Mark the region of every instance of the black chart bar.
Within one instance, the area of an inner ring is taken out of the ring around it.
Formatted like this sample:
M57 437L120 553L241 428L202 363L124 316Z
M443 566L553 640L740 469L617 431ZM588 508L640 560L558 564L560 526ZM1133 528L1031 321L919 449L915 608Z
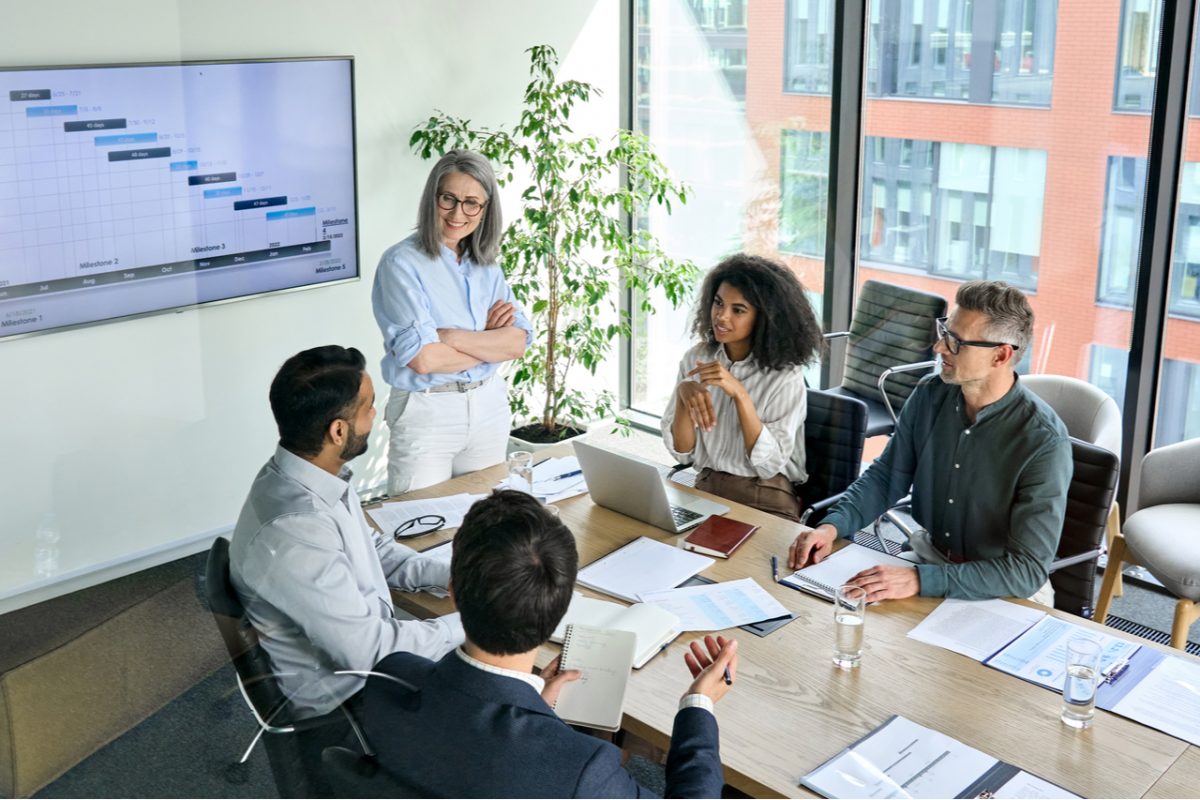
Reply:
M117 283L125 283L132 281L253 263L274 261L289 258L330 252L332 243L327 239L314 242L266 249L255 251L105 272L90 276L81 276L0 288L0 300L29 297Z
M107 154L109 162L113 162L159 158L165 158L170 157L172 152L170 147L160 147L158 148L147 148L134 150L118 151L111 151Z
M11 102L42 100L47 100L51 99L51 89L39 89L37 90L13 90L9 92L9 98Z
M287 196L278 196L276 197L262 198L240 201L235 201L234 206L235 211L249 210L254 209L287 204Z
M64 133L116 129L125 129L127 126L126 119L104 119L102 120L72 121L64 122Z
M188 175L188 186L204 185L216 183L236 181L237 177L236 172L219 173L199 175Z

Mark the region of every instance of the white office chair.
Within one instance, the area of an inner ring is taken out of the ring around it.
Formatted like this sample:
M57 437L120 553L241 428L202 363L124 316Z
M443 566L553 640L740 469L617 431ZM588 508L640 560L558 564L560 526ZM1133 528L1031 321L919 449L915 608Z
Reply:
M1171 641L1173 647L1185 649L1190 625L1200 618L1200 480L1200 439L1193 439L1153 450L1144 457L1135 499L1130 504L1137 509L1126 520L1122 531L1113 542L1097 608L1097 619L1107 612L1113 597L1121 594L1119 576L1123 563L1141 564L1177 598Z

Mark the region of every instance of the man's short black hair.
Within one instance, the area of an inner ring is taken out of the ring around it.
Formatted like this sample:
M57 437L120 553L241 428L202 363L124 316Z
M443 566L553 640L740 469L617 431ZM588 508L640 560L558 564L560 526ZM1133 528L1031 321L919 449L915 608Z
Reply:
M271 408L278 428L281 446L298 455L315 456L320 453L326 432L335 419L351 419L356 410L365 364L364 356L355 348L328 345L303 351L289 358L281 367L272 382L269 394Z
M470 641L492 655L522 654L546 642L567 610L576 578L578 556L574 538L569 529L526 493L502 489L473 504L453 540L451 584L465 634Z

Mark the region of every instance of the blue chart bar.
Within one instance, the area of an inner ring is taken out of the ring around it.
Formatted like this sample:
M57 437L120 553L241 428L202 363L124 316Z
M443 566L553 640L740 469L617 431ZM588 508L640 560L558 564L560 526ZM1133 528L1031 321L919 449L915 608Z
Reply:
M315 216L315 207L301 208L276 211L266 213L266 217L267 221L274 220L303 217L308 216Z
M94 137L94 142L96 146L116 145L146 143L158 142L158 133L150 133L123 134L103 135Z
M26 109L26 113L27 117L37 117L54 116L73 115L77 114L77 105L64 105L62 106L49 106L31 107Z
M224 188L204 190L203 195L204 199L210 199L233 196L240 196L242 193L242 187L229 187Z
M170 162L170 171L187 171L197 169L198 165L198 162L194 160L188 161Z

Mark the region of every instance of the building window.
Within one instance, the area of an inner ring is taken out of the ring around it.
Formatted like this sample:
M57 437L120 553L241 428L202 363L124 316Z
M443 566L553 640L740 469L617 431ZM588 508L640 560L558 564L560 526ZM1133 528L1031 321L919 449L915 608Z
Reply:
M1090 347L1089 359L1088 382L1100 389L1113 398L1119 408L1123 410L1127 372L1128 350L1093 343Z
M1050 105L1057 20L1057 0L997 0L986 4L971 0L877 0L871 3L868 48L867 87L869 96L934 98L980 104L995 103L1041 106Z
M828 189L828 132L784 130L781 137L781 200L779 226L780 236L779 247L781 251L820 258L824 258Z
M1166 358L1163 362L1155 437L1155 447L1160 447L1189 439L1200 437L1200 363Z
M1036 150L868 136L868 147L877 156L865 165L863 207L863 234L859 250L864 261L914 268L933 274L965 280L980 278L1002 279L1026 289L1036 289L1042 230L1046 152Z
M784 91L790 93L829 94L832 80L832 44L833 0L787 0L786 53Z
M1161 27L1161 0L1123 0L1120 37L1118 47L1117 72L1114 90L1113 110L1149 114L1153 102ZM1196 84L1200 75L1200 62L1193 56L1188 115L1193 116L1200 114L1200 87Z
M1146 179L1145 158L1111 156L1108 161L1097 295L1100 301L1126 307L1132 307L1140 242L1144 187ZM1178 315L1200 319L1200 163L1184 163L1181 176L1170 285L1169 312Z

